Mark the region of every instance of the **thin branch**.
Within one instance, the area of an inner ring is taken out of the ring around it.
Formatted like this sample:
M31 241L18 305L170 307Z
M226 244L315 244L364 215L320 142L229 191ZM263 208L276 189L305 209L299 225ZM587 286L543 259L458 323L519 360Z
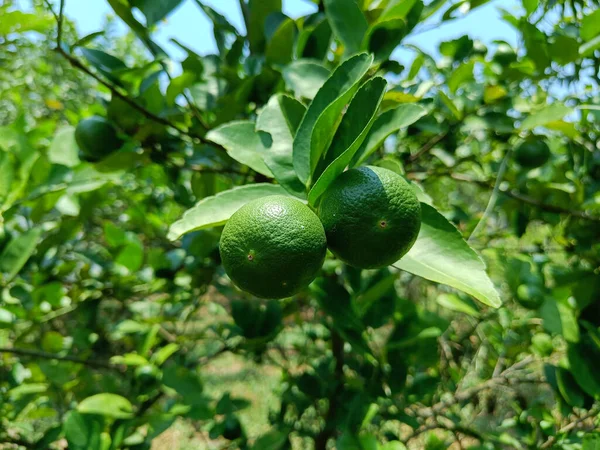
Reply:
M558 431L556 435L550 437L538 448L543 449L547 449L551 447L558 439L558 435L567 433L571 431L580 425L580 424L596 415L600 412L600 405L597 404L589 410L586 414L564 426Z
M508 161L511 154L510 148L503 159L494 184L493 190L485 210L481 218L475 227L467 240L468 243L473 239L484 226L487 219L491 214L496 204L498 197L502 181L508 165Z
M500 188L499 192L508 197L536 207L544 211L559 214L564 214L595 222L600 222L600 216L595 216L591 215L585 211L567 209L562 207L543 203L516 190L512 189L504 189ZM488 189L492 188L489 182L472 178L463 174L455 173L448 173L433 173L427 174L433 176L446 176L460 182L464 182L474 184ZM416 173L412 173L414 178Z
M56 19L58 28L56 48L55 51L65 58L73 67L83 72L105 87L116 97L123 101L149 119L157 123L173 128L181 134L199 140L204 143L225 150L222 146L211 142L207 140L202 136L185 129L167 119L156 114L150 111L128 96L120 92L118 88L95 73L86 66L77 58L65 50L62 45L62 35L64 19L64 10L65 0L61 0L60 9L58 16L54 12L47 0L45 0ZM185 96L189 106L193 109L189 99ZM207 128L203 121L199 120L205 128Z
M61 361L72 362L92 367L109 369L114 370L122 370L122 366L112 364L108 362L96 360L86 360L71 356L59 356L55 354L34 350L18 348L10 348L0 347L0 353L6 353L24 356Z
M446 137L448 133L447 131L440 133L432 138L416 153L410 156L409 159L410 162L414 162L421 157L421 156L429 151L436 145Z
M62 35L63 31L64 15L65 0L60 0L60 4L57 22L57 45L60 49L62 46Z

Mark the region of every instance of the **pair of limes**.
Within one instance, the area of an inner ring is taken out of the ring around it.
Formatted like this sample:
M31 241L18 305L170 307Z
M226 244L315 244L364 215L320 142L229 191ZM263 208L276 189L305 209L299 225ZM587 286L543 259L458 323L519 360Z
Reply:
M416 239L421 225L420 203L408 182L392 171L380 167L366 166L346 171L337 178L323 195L316 214L307 206L298 200L284 196L271 196L258 199L247 204L234 213L225 226L220 243L220 254L225 271L238 287L258 297L271 298L289 297L307 286L316 276L323 264L328 249L342 261L354 267L368 269L383 267L394 263L409 251Z

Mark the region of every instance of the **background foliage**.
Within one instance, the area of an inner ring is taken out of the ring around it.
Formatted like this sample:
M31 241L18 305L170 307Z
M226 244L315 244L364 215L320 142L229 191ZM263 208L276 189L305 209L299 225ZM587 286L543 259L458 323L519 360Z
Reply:
M600 391L600 174L599 127L600 11L596 0L524 0L518 17L505 10L502 17L521 34L518 49L499 41L488 48L468 35L441 43L439 60L412 46L415 56L408 68L388 58L405 38L469 13L488 0L323 0L317 13L294 20L282 15L280 0L240 0L247 31L243 36L221 15L198 0L197 5L213 22L218 54L200 56L188 49L184 61L173 61L151 38L180 1L108 0L116 15L132 32L121 37L109 21L104 32L82 37L62 14L64 3L0 4L0 287L0 447L92 449L199 448L305 449L502 448L596 449L600 444L597 416ZM233 288L220 266L217 246L221 226L249 190L283 191L272 179L300 198L315 172L330 180L348 164L367 162L395 170L414 182L424 204L424 238L396 268L361 272L328 259L321 275L308 291L286 301L259 301ZM357 90L364 75L388 80L378 113L355 156L331 169L296 160L298 115L315 114L317 93L328 89L333 114L317 125L323 130L355 126L351 113L336 121L351 97L340 95L336 66L361 51L366 64L353 85ZM97 164L82 160L73 135L78 121L95 114L112 120L127 143ZM551 161L530 171L515 162L512 150L533 133L551 148ZM458 233L481 255L497 290L492 289L480 263Z

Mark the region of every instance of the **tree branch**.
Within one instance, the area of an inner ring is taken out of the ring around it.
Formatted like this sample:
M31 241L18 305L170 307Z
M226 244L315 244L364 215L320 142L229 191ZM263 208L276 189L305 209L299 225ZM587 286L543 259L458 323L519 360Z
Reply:
M563 427L558 431L556 435L550 437L538 448L543 449L547 449L551 447L558 439L558 435L570 432L571 431L580 425L580 424L596 415L600 412L600 405L596 404L583 416L571 422Z
M508 197L536 207L544 211L559 214L565 214L591 221L600 222L600 217L591 215L585 211L573 210L554 205L546 204L513 189L504 189L500 188L499 192ZM482 180L474 179L463 174L455 173L430 173L427 175L436 176L446 176L460 182L464 182L474 184L489 189L494 187L487 182ZM417 173L413 173L413 177L409 173L409 178L413 178ZM420 172L420 174L425 174L425 172Z
M421 157L421 156L429 151L436 145L446 137L449 132L445 131L437 135L432 138L416 153L410 156L409 159L410 163L414 162Z
M86 360L71 356L59 356L55 354L34 350L19 348L8 348L0 347L0 353L7 353L22 356L30 356L28 357L47 359L61 361L72 362L92 367L116 370L122 370L122 366L112 364L108 362L95 360Z
M226 150L221 146L207 140L202 136L185 129L167 119L156 114L150 111L133 99L126 95L120 92L118 88L105 80L87 67L77 58L64 49L62 43L62 37L64 18L64 12L65 0L61 0L58 17L47 1L46 2L56 19L58 28L57 37L57 41L55 51L65 58L71 66L83 72L105 87L116 97L123 101L150 120L159 124L173 128L181 134L200 141L200 142L211 145L222 150ZM201 119L200 121L204 127L207 128ZM185 95L186 100L190 102L189 98ZM188 103L191 109L193 104Z

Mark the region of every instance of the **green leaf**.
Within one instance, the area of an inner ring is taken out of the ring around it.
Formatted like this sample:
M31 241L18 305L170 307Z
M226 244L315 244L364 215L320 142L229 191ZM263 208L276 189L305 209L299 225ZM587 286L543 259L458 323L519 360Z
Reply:
M264 157L264 162L271 171L279 184L292 194L302 199L306 198L305 188L296 175L293 165L293 137L306 111L306 107L295 99L286 95L279 94L272 97L267 105L259 115L256 126L257 130L269 133L271 137L271 145Z
M176 365L170 365L163 370L163 381L165 385L174 390L183 397L186 403L200 405L204 403L206 399L202 394L203 386L199 376L194 372L182 366Z
M12 33L24 33L30 31L34 31L42 33L50 30L54 25L54 21L51 15L46 13L40 14L39 9L35 14L31 13L25 13L19 10L11 11L1 10L2 18L0 22L0 36L6 36Z
M579 342L579 329L574 312L569 306L550 297L546 297L540 309L540 314L543 321L544 328L549 332L562 335L568 342Z
M485 270L485 263L467 243L456 228L447 219L431 206L421 202L422 212L422 223L420 233L413 247L402 259L395 263L394 267L404 270L432 281L448 285L471 295L487 305L498 308L501 304L500 298Z
M588 14L586 14L581 23L580 34L581 38L585 41L589 41L595 38L600 35L600 8Z
M219 53L222 57L226 54L232 43L239 36L235 27L229 23L229 21L222 15L217 12L212 8L204 4L198 0L195 0L197 4L213 23L213 32Z
M366 137L375 119L377 111L383 99L387 82L382 77L376 77L364 83L353 98L338 128L331 145L325 154L315 173L318 178L308 195L309 204L315 205L318 199L328 187L344 170Z
M575 61L580 58L578 51L580 46L576 38L564 35L559 35L554 37L554 41L550 44L549 50L553 57L553 61L561 65L565 65Z
M600 369L596 355L582 344L573 344L568 347L567 355L571 373L581 388L589 395L595 398L600 397L600 373L598 369Z
M406 446L402 443L399 441L391 441L384 444L379 447L379 450L406 450Z
M36 249L39 240L43 231L39 228L34 228L12 239L0 255L0 271L5 274L5 282L11 281L19 272Z
M232 158L241 163L266 176L274 177L262 158L266 155L269 143L262 140L265 138L255 131L255 124L250 121L235 121L224 124L217 128L210 131L206 136L207 139L224 147Z
M185 212L182 218L171 225L168 235L169 240L176 240L184 234L189 232L207 228L219 226L225 224L232 214L248 202L263 197L273 195L287 195L287 192L281 186L264 183L259 184L253 184L237 187L227 191L221 192L214 196L208 197L202 200L192 208Z
M573 109L561 103L554 103L549 105L538 111L531 114L522 121L521 128L523 130L530 130L549 123L563 119L566 115L571 113Z
M301 59L293 62L285 67L282 74L288 88L294 91L295 96L301 98L313 99L326 81L330 74L330 71L320 63L310 60Z
M568 405L579 408L583 407L585 399L583 394L570 372L563 368L559 367L556 371L556 381L561 395Z
M305 26L302 30L297 39L296 46L296 54L297 58L313 58L319 61L324 61L329 51L332 37L332 30L328 20L323 15L318 15L323 18L315 24L311 22L311 26Z
M265 21L268 16L275 12L281 11L282 5L282 0L249 0L247 6L248 14L246 18L246 28L248 31L248 38L250 45L250 51L253 53L262 53L264 49L265 43L264 28L265 30Z
M102 450L100 445L102 426L101 422L95 417L81 414L75 410L67 411L64 419L62 428L66 439L69 445L69 449L80 450Z
M103 393L88 397L79 403L76 410L83 414L96 414L116 419L128 419L133 417L133 408L131 403L125 398L115 394L107 393Z
M156 44L151 39L148 29L135 18L132 12L131 6L127 0L107 0L107 1L113 10L130 28L136 35L146 46L154 56L164 55L164 51Z
M11 192L12 183L15 177L15 165L12 157L10 153L6 152L0 150L0 211L2 210L1 206L5 200Z
M57 131L48 151L48 157L49 161L55 164L60 164L69 167L74 167L80 163L78 152L79 149L75 140L75 127L65 127Z
M133 273L139 270L143 264L144 254L144 249L142 244L137 238L134 241L128 242L115 258L115 263L125 267L129 273Z
M326 14L330 24L335 34L344 45L347 54L352 54L358 52L361 48L363 40L368 28L368 24L366 19L360 8L355 0L324 0Z
M290 19L285 19L279 26L274 33L267 45L266 54L266 60L271 63L276 64L286 64L292 61L293 57L294 44L296 32L296 26L294 21Z
M372 55L360 54L345 61L336 69L319 91L310 105L300 125L294 141L293 153L294 167L298 176L303 183L309 184L314 170L323 152L329 145L337 127L342 111L350 99L358 89L361 80L368 70L373 60Z
M454 116L457 120L462 120L463 116L463 114L453 100L449 98L447 94L440 90L438 94L443 103L450 111Z
M579 48L579 54L584 57L588 57L592 55L596 50L600 49L600 35L595 38L584 44Z
M389 2L379 18L380 21L388 20L393 19L405 19L408 14L417 2L417 0L393 0Z
M110 358L110 362L113 364L120 365L120 364L130 366L140 366L148 364L148 360L142 356L138 354L134 353L130 353L122 355L117 355Z
M153 0L131 0L131 6L137 7L145 16L146 18L147 27L150 28L169 14L177 7L178 7L182 0L163 0L159 1Z
M359 149L354 156L351 163L351 167L355 167L363 164L371 154L375 152L383 143L387 137L401 129L406 127L414 123L419 119L427 114L427 111L421 106L414 104L403 104L394 109L389 110L378 116L366 138Z
M474 81L473 68L474 70L474 64L473 60L468 62L460 65L452 74L447 81L450 91L454 94L458 89L461 85L467 82Z
M539 0L522 0L523 6L526 11L527 15L528 16L532 14L537 8L539 4Z
M600 435L596 433L592 434L593 433L586 433L584 437L583 438L583 443L582 450L600 450Z
M151 357L151 361L157 366L161 366L165 362L175 353L179 350L180 346L174 343L170 343L156 351Z
M476 318L479 317L479 312L473 302L468 301L454 294L440 294L435 298L438 304L453 311L461 312Z

